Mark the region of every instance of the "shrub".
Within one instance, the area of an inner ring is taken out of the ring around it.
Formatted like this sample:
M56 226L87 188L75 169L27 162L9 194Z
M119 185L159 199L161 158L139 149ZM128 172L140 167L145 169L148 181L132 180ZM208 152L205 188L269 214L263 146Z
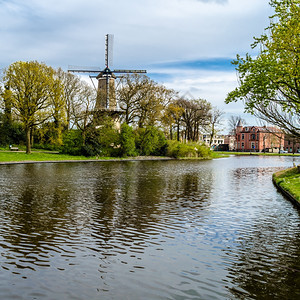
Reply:
M136 156L137 154L135 144L135 136L132 127L125 123L124 122L121 126L120 139L120 156Z
M80 131L78 130L72 130L65 132L63 136L63 144L61 149L62 153L73 155L81 155L82 141L82 136Z
M210 151L208 147L204 145L202 145L195 143L183 143L176 141L168 141L168 150L167 152L168 156L176 158L183 157L200 157L204 158L206 157L210 157Z
M137 130L136 147L141 155L166 155L167 151L167 142L165 137L163 133L157 128L152 126L149 126L145 128L141 128Z

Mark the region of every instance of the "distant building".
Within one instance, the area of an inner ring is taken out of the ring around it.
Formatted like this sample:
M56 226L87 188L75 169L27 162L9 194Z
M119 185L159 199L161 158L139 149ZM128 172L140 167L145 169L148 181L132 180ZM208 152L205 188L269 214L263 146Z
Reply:
M228 150L231 151L237 150L236 149L236 136L232 134L228 134L230 135L225 135L224 140L224 144L227 145L228 145Z
M299 139L292 138L286 137L286 138L284 142L284 150L290 153L300 153L300 143Z
M219 145L224 144L224 136L222 135L217 135L212 138L212 142L211 139L211 138L209 134L202 134L200 137L200 138L206 145L212 149L214 149L218 147ZM211 141L211 145L210 143Z
M241 122L239 122L236 129L236 151L255 152L278 152L284 148L284 135L281 130L275 127L270 127L262 126L264 127L254 126L243 126Z

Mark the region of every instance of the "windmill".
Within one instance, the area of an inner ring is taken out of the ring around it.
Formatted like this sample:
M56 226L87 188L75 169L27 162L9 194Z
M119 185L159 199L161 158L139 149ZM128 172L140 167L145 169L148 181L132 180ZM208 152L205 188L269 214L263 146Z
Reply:
M98 73L98 75L90 75L90 78L96 78L98 81L97 99L95 107L95 112L117 112L117 106L115 94L115 79L123 74L138 73L146 73L146 70L121 70L119 69L111 70L110 67L112 65L113 51L113 34L106 34L105 41L105 68L102 70L98 68L75 67L69 66L68 72L83 73L87 73L91 74ZM115 74L121 74L117 76Z

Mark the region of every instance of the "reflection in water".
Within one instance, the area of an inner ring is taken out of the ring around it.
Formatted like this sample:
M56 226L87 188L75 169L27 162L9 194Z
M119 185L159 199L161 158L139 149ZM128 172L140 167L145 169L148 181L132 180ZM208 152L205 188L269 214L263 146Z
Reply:
M273 172L290 164L291 160L280 158L233 157L228 159L211 161L117 162L91 163L14 165L0 167L0 265L3 270L0 274L0 298L7 299L103 299L269 299L281 299L288 293L292 300L299 292L299 227L300 221L298 212L275 191L270 179Z

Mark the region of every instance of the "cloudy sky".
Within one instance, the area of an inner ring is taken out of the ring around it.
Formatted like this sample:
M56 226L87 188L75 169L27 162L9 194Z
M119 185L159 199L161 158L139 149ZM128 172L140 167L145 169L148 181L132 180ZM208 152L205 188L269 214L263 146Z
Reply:
M272 11L267 0L69 0L0 0L0 69L7 67L11 62L35 60L67 70L69 65L90 66L98 66L104 69L105 34L109 33L114 34L114 52L113 67L119 69L147 69L149 76L154 80L176 90L182 95L188 94L195 98L203 98L226 112L225 119L232 115L241 115L243 111L243 103L223 104L227 94L238 85L236 73L230 62L238 54L243 55L247 53L256 54L250 47L254 36L260 36L268 25ZM244 115L248 122L257 122Z

